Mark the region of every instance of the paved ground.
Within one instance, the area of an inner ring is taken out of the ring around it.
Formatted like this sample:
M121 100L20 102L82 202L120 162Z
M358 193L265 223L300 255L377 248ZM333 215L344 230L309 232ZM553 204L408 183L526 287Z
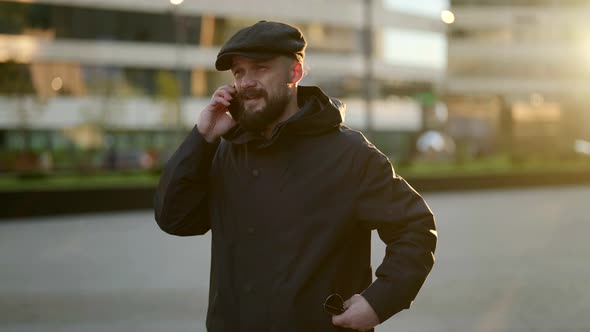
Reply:
M411 310L401 313L378 328L378 332L399 331L475 331L480 332L513 331L590 331L590 243L587 238L590 233L589 203L590 187L537 190L499 191L426 195L427 200L437 215L440 239L435 268ZM204 331L209 261L210 237L176 238L158 231L150 211L146 212L21 220L0 223L0 331L29 332L55 332ZM378 266L384 247L375 239L374 266Z

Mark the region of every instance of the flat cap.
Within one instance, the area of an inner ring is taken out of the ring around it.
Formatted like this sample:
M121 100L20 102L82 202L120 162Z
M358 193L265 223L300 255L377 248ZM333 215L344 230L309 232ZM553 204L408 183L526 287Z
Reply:
M247 57L261 59L269 59L279 55L283 55L292 56L300 61L303 60L305 54L306 42L302 33L298 28L284 23L265 21L261 21L253 25L243 28L233 35L225 44L218 53L215 65L217 70L222 71L230 69L232 64L232 57L237 55Z

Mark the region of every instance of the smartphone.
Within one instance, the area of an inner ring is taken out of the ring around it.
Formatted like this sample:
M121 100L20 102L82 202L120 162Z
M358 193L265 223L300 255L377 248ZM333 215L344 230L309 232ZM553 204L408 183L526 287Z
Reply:
M239 100L238 94L236 93L237 94L232 94L233 99L230 102L230 106L229 104L228 109L231 115L234 119L237 122L241 113L241 104Z

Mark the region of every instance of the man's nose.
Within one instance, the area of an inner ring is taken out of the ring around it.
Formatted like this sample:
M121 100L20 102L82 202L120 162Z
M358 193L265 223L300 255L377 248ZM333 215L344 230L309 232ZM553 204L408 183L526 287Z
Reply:
M243 77L240 83L240 87L243 88L251 88L256 86L256 81L247 75Z

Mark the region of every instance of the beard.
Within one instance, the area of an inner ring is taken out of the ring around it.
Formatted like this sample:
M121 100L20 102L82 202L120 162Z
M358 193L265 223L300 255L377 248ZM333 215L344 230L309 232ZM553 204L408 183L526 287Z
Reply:
M266 90L253 88L246 89L238 93L237 98L236 105L232 113L235 120L247 131L255 131L259 132L266 129L280 118L285 112L290 99L290 90L285 87L277 95L270 97ZM252 106L248 109L245 104L249 98L257 98L264 100L265 104L261 109L257 109L261 106Z

